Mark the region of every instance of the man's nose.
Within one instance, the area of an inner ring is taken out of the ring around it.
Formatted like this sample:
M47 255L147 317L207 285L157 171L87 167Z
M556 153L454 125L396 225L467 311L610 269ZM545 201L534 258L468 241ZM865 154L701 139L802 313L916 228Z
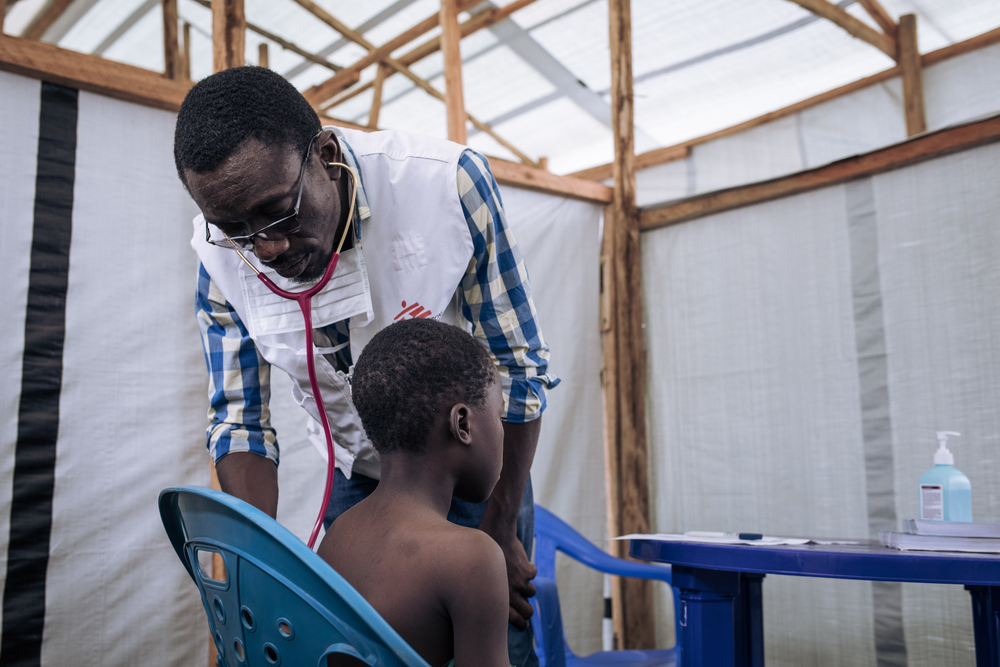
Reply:
M288 239L284 237L276 240L263 239L259 237L254 237L254 253L262 262L269 262L273 261L287 250L290 245Z

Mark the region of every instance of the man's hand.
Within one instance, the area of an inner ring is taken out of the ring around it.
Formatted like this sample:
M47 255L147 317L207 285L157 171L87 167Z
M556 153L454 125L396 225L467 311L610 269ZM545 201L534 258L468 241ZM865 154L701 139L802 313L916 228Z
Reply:
M278 493L277 466L268 458L249 452L233 452L220 459L215 467L222 491L247 502L274 518L276 514Z
M521 543L516 537L516 524L521 502L537 443L541 419L519 424L504 423L504 443L503 466L500 478L488 502L485 514L479 528L491 536L502 549L506 563L510 596L509 622L520 630L526 629L533 610L528 599L536 594L535 587L530 581L537 575L537 569L529 560Z

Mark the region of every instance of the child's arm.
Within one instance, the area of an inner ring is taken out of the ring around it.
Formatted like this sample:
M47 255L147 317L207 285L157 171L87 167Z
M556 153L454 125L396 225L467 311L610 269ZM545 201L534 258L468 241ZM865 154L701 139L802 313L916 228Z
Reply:
M507 645L507 636L509 597L505 560L501 549L491 537L479 531L470 531L463 538L461 548L456 550L461 560L456 563L446 600L453 627L455 667L509 667Z

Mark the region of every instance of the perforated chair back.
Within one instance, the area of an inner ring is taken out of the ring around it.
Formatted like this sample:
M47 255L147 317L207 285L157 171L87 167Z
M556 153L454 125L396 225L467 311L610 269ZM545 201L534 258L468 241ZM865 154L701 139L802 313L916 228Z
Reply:
M538 594L531 600L536 612L531 618L537 646L536 652L542 667L672 667L679 663L679 647L660 650L628 650L600 652L585 656L577 656L570 648L564 636L555 572L555 554L557 550L598 571L619 576L660 580L669 585L671 581L671 566L655 565L623 560L610 555L593 544L565 522L543 507L536 504L534 529L535 539L535 564L538 571L534 581ZM676 606L677 590L673 589Z
M200 591L221 667L327 666L327 656L349 656L373 667L430 667L341 576L294 535L271 518L245 502L215 490L188 486L164 489L158 498L161 518L172 545ZM226 571L217 581L211 577L210 561L212 554L220 554Z

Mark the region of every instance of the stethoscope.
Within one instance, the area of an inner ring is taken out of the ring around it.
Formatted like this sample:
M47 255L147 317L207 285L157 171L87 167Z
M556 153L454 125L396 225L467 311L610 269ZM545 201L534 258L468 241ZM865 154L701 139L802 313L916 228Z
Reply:
M311 299L322 290L333 276L340 257L340 252L349 232L354 213L358 184L357 176L352 168L342 163L326 163L326 166L342 166L351 176L353 185L348 218L344 231L323 275L315 285L297 293L285 290L279 287L248 260L234 241L229 239L239 256L263 283L276 295L283 298L296 301L302 313L305 324L308 375L324 432L328 456L328 464L325 490L321 507L307 544L311 550L316 541L326 513L333 486L335 466L335 457L332 434L325 407L316 377L313 347L313 332L311 314Z

